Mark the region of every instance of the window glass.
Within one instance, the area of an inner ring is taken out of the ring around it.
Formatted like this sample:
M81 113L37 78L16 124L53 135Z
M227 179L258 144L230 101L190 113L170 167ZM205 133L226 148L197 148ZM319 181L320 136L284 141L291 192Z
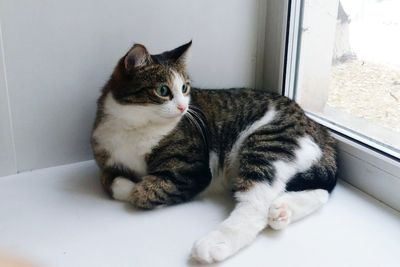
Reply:
M297 83L295 98L305 110L324 119L329 122L368 138L381 145L394 151L400 152L400 0L305 0L303 7L298 64Z

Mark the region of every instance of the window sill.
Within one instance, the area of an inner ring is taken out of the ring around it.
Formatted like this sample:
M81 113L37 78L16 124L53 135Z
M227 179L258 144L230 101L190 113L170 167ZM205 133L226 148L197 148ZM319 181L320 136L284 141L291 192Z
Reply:
M175 266L187 266L191 246L194 241L212 229L227 216L232 205L229 200L208 198L198 199L186 204L147 212L139 212L122 203L110 200L100 188L97 168L92 161L46 169L0 178L0 253L8 252L47 266ZM267 229L259 236L254 244L220 266L322 266L398 266L397 254L400 237L400 214L354 188L341 180L326 206L318 212L280 232Z

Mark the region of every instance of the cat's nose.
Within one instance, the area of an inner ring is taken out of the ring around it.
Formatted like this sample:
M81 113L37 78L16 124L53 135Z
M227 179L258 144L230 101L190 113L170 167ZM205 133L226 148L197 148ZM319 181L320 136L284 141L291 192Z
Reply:
M187 106L188 105L183 104L179 104L177 107L179 111L180 110L182 112L184 112L186 110Z

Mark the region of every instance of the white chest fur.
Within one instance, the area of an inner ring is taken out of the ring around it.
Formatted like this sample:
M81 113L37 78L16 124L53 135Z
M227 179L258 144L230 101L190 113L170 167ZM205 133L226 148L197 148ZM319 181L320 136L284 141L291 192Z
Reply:
M161 139L173 130L178 122L163 124L157 124L135 125L132 121L128 121L121 116L115 117L116 113L123 113L126 117L144 119L142 114L135 109L131 110L136 114L127 114L131 111L124 107L110 106L110 100L105 103L106 107L106 111L112 108L112 114L108 113L109 116L105 117L96 129L93 134L100 148L108 152L109 157L106 163L107 166L120 165L128 168L140 176L147 174L147 166L145 156L159 143Z
M123 126L121 122L110 120L103 123L95 130L94 135L100 147L108 152L109 156L106 165L110 166L115 165L122 165L134 171L139 175L145 175L147 172L147 166L145 160L146 154L150 153L153 147L157 145L164 135L157 131L159 129L150 129L150 127L143 129L127 128Z

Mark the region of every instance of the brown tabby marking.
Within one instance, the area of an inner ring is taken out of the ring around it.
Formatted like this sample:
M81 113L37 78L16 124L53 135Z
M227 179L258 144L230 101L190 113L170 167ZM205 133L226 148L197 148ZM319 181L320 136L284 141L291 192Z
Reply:
M131 203L136 207L144 209L151 209L155 207L160 205L167 204L169 196L177 191L176 187L171 181L160 179L157 177L149 175L144 177L142 181L135 186L131 194L132 194Z

